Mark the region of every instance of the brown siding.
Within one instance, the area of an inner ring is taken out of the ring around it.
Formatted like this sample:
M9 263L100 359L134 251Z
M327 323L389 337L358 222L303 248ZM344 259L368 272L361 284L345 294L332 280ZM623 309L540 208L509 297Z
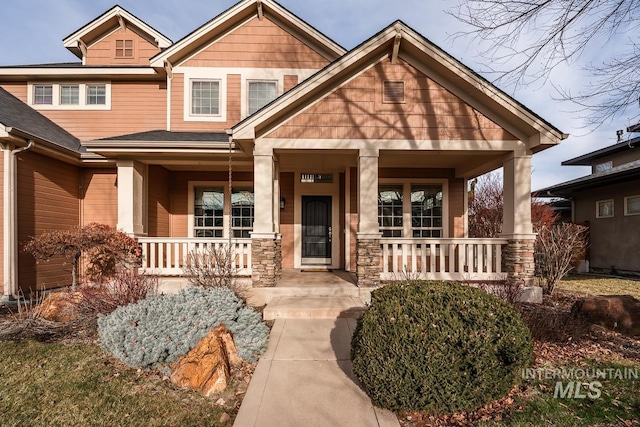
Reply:
M170 217L171 207L170 202L171 174L168 170L161 166L151 165L148 171L148 235L151 237L166 237L170 236Z
M352 271L356 271L356 247L358 224L358 191L357 187L358 183L358 167L351 167L350 170L350 219L349 223L350 243L349 251L350 257L350 266Z
M18 155L18 239L21 244L47 230L65 230L79 225L79 189L80 173L79 168L32 152L28 152ZM20 287L25 291L70 285L71 277L69 266L64 266L60 259L53 259L47 263L36 265L31 255L20 252L18 270Z
M463 238L465 233L464 220L464 200L466 196L466 190L464 187L464 179L449 179L448 185L449 189L449 236L452 238Z
M435 82L403 61L393 66L387 58L379 63L356 78L336 90L321 101L290 120L269 135L274 138L351 139L452 140L516 140L509 133ZM384 81L403 81L405 90L405 103L382 103L382 87Z
M633 271L640 272L640 260L637 255L640 242L640 215L624 216L624 197L640 195L640 180L636 179L623 183L605 186L599 188L573 194L575 213L575 221L579 223L590 221L590 267L607 270L611 269ZM614 218L596 218L596 201L614 199Z
M43 114L81 140L89 140L159 129L166 129L166 83L150 82L127 82L113 81L111 87L111 110L92 111L88 110L38 110Z
M294 75L285 75L284 78L284 90L285 92L291 89L297 85L298 83L298 76Z
M285 209L280 211L280 232L282 236L282 258L283 268L294 268L294 179L294 172L284 172L280 174L280 191L281 195L285 200Z
M319 69L327 65L328 61L312 49L268 19L259 20L255 18L189 59L181 65L192 67L229 67Z
M13 95L22 101L26 103L27 101L27 82L0 82L0 86Z
M176 131L218 131L222 132L236 124L240 121L241 111L241 79L240 75L227 75L227 113L226 122L188 122L184 121L184 75L175 73L171 85L171 130Z
M160 52L156 46L132 30L127 28L126 29L118 28L118 29L87 48L86 65L149 65L149 58ZM133 58L115 58L116 40L133 40Z
M106 224L113 227L117 227L117 171L110 169L83 169L81 175L81 185L82 215L81 217L82 225L86 225L90 223L99 223Z
M228 171L217 171L215 172L173 172L171 178L171 237L184 237L188 236L188 228L191 226L188 223L188 207L189 181L211 181L228 182ZM253 182L253 173L249 172L237 172L233 174L233 181L244 181Z

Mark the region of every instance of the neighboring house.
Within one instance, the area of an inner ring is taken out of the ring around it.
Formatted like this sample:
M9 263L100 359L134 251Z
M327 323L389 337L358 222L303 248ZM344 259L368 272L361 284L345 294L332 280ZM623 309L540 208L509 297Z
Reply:
M573 222L589 225L589 235L588 268L599 271L640 272L640 260L637 255L640 244L640 137L636 137L563 162L562 165L570 165L591 166L592 174L539 190L536 194L540 197L560 197L571 200ZM633 131L635 127L630 127L627 131Z
M65 46L81 60L76 63L0 67L1 107L0 136L4 150L3 278L5 296L22 289L66 284L58 264L35 265L32 258L18 250L18 244L43 231L98 222L114 226L138 238L144 250L144 270L179 275L187 252L192 249L233 240L239 272L252 275L254 286L273 286L283 269L321 268L354 271L359 286L375 285L406 270L430 279L488 279L506 276L529 283L533 273L530 209L531 154L556 145L567 136L404 24L396 21L349 52L271 0L244 0L174 43L118 5L62 40ZM499 239L467 239L467 180L503 166L505 194L504 235ZM233 173L232 187L227 182L230 156Z

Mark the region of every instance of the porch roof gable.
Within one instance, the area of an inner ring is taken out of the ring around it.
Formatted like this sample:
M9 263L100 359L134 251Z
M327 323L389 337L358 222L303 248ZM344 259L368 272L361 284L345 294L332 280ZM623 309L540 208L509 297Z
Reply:
M252 17L257 15L261 20L265 15L287 30L328 60L332 61L344 54L346 50L338 44L303 20L272 0L242 0L187 35L167 49L155 55L150 61L152 67L160 68L175 66L189 57L195 52L225 34Z
M254 141L274 129L328 94L372 64L386 57L403 59L408 63L419 68L445 88L454 92L467 94L467 101L482 113L491 112L490 117L499 124L522 139L532 151L536 152L557 144L568 136L554 126L431 42L401 21L396 21L372 37L350 51L252 115L243 120L227 131L248 153Z

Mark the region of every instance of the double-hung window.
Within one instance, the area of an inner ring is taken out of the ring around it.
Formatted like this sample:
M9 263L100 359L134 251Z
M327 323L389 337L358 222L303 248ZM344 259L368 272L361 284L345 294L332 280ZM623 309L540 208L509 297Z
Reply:
M251 115L272 101L277 97L277 81L248 81L248 115Z
M53 105L53 85L49 84L44 85L33 85L33 104L38 105Z
M249 238L253 228L254 216L254 194L252 189L233 189L231 196L231 226L233 237L240 238Z
M436 184L425 184L423 185L412 185L411 190L411 207L412 237L417 238L438 238L443 237L443 192L442 185Z
M87 84L86 89L86 105L106 105L106 88L105 84Z
M195 198L194 203L194 237L223 237L224 219L224 192L222 188L194 187L194 194Z
M60 84L60 105L78 105L80 97L80 86L77 84Z
M212 116L220 114L220 82L216 80L191 80L191 114L193 115Z
M382 237L403 237L403 185L386 185L379 188L378 203L378 219L380 230L382 233Z

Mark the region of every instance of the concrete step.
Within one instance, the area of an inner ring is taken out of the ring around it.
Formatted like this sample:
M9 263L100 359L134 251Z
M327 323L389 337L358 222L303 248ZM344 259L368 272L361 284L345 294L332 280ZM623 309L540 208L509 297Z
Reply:
M365 304L360 298L354 297L300 296L281 296L273 298L263 311L263 316L264 320L286 319L326 319L349 318L358 318L366 308Z
M344 297L359 298L363 297L361 289L355 286L330 286L305 286L267 287L261 288L257 287L249 289L248 303L253 306L262 306L269 303L279 297Z

